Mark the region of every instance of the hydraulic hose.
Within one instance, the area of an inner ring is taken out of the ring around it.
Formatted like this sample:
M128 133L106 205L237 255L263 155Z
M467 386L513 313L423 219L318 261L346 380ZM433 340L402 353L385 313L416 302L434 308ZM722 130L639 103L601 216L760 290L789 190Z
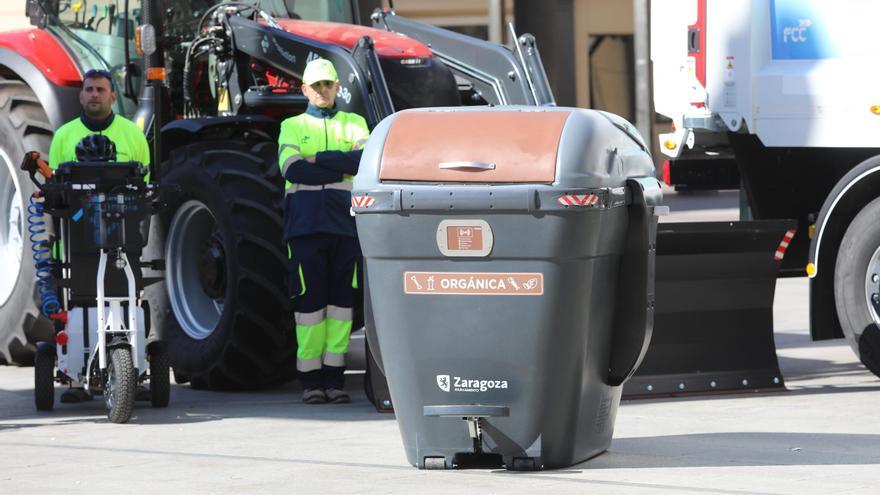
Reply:
M61 311L61 302L53 282L52 269L53 263L49 246L49 241L46 231L44 216L44 203L38 200L35 196L31 196L29 200L27 220L28 224L29 239L32 247L34 265L36 270L37 286L41 302L41 310L45 317Z
M194 83L192 79L192 62L200 56L208 52L211 48L205 49L195 50L196 47L205 43L217 41L214 37L202 38L194 40L187 50L185 57L184 67L182 76L183 82L184 116L188 118L202 117L201 109L196 108L193 98L193 87Z

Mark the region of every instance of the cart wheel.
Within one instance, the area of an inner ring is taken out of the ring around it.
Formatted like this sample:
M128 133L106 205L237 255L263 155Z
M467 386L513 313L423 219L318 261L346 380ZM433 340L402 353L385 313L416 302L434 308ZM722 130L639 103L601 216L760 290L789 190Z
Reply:
M150 355L150 382L151 402L152 408L164 408L168 406L170 397L170 355L164 346L160 345L155 345Z
M445 470L446 468L445 457L424 457L424 469L429 470Z
M137 383L130 348L116 348L111 350L109 364L107 371L107 382L104 389L105 402L109 421L115 423L124 423L128 421L132 414L135 401Z
M55 368L54 356L48 355L38 351L35 356L34 371L34 389L36 409L40 411L51 411L54 406L54 374Z

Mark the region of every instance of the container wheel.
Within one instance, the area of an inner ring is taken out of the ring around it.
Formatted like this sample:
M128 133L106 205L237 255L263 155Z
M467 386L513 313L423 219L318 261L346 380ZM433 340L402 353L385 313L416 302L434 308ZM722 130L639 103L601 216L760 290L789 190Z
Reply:
M112 423L126 423L132 415L135 401L137 386L137 379L130 349L125 347L111 349L107 371L107 379L104 389L104 395L108 418Z
M844 335L851 347L865 366L876 375L880 376L880 294L880 221L880 198L877 198L864 207L856 216L847 229L840 246L834 274L834 289L836 308Z
M54 356L38 352L35 354L34 373L34 389L36 409L40 411L49 411L53 410L54 404L54 384L55 362Z
M424 469L429 470L445 470L446 466L445 457L424 457Z
M526 457L528 458L514 458L511 463L506 465L506 468L511 471L534 471L539 470L534 458Z

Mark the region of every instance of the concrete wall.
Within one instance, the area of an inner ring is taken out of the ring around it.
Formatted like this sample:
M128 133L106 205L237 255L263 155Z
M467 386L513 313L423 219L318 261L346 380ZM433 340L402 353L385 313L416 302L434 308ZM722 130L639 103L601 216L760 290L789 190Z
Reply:
M412 19L436 25L484 25L489 23L489 0L394 0L395 11L399 14ZM505 0L505 11L508 17L512 17L514 0ZM389 4L388 0L383 0L386 8Z
M515 0L515 23L519 32L530 32L535 35L557 101L560 105L575 106L587 108L591 105L590 90L590 73L589 48L592 35L633 35L633 1L626 0ZM593 63L602 68L602 93L597 102L607 104L604 108L622 113L631 109L631 82L626 77L626 54L613 47L614 42L607 42Z
M614 34L633 34L633 2L626 0L573 0L574 6L574 36L573 40L574 54L576 105L580 107L588 107L590 103L588 44L591 35Z

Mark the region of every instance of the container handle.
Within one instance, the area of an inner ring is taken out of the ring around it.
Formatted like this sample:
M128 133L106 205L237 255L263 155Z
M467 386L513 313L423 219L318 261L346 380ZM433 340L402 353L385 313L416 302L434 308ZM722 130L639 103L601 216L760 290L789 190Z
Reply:
M652 337L654 322L655 290L654 291L656 241L658 218L651 209L662 199L659 183L653 178L628 178L627 184L632 198L624 248L621 254L614 314L614 333L609 369L608 383L612 386L619 386L633 375L644 358Z
M508 417L510 413L509 407L505 406L487 405L427 405L422 407L424 416L452 417L473 418L498 417Z
M497 167L495 163L487 162L461 161L454 161L450 162L443 162L439 163L439 169L475 169L481 171L493 170Z

